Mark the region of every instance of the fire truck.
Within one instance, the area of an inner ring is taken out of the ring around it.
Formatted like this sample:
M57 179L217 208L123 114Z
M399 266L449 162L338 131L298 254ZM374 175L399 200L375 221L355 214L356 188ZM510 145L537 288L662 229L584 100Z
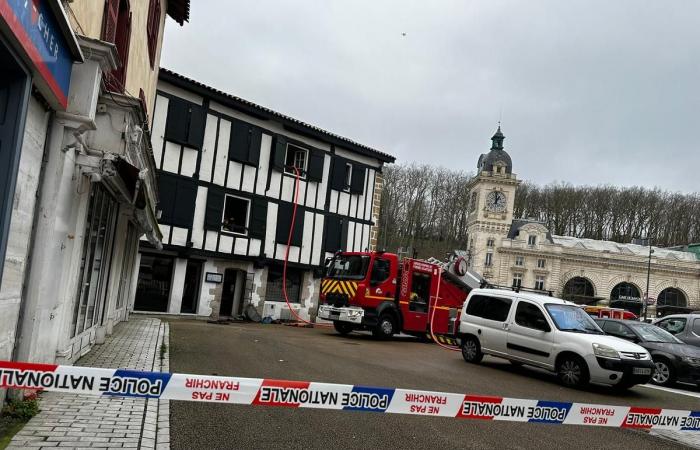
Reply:
M422 337L430 332L430 321L432 317L434 334L449 334L453 332L452 327L468 294L472 289L480 286L483 280L477 273L468 270L464 252L456 251L444 262L432 258L427 260L408 258L400 259L397 254L382 252L339 252L327 263L325 276L321 281L321 287L318 317L332 321L336 331L344 335L356 330L369 330L378 338L388 338L399 332Z

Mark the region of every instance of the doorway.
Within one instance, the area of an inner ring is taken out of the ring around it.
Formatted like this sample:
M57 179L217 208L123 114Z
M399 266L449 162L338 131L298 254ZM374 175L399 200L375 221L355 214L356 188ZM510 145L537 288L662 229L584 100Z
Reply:
M233 313L233 307L236 290L237 280L239 271L234 269L225 269L224 276L222 294L219 313L219 317L230 317Z
M29 95L30 79L28 75L5 45L4 41L0 39L0 91L0 281L2 277L3 263L7 246L11 214L17 174L21 152L22 139Z
M193 314L197 312L202 263L199 261L188 260L187 264L183 292L181 307L180 313Z
M134 309L138 311L163 312L167 312L173 272L173 265L174 259L171 257L143 253L141 258Z

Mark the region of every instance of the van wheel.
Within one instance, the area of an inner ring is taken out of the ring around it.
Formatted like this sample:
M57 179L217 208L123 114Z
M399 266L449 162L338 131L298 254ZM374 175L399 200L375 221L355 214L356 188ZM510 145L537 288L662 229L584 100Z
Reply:
M462 339L461 346L461 350L463 358L466 362L475 364L480 362L483 358L483 354L480 348L480 344L477 338L471 336L467 336Z
M372 332L375 337L382 339L389 339L395 334L396 330L396 324L394 319L391 315L387 314L382 314L379 319L378 324L373 328Z
M350 324L344 322L338 321L334 321L333 324L334 327L337 332L342 335L346 335L350 333L354 330L354 326Z
M583 359L575 355L566 355L559 360L557 367L557 375L560 381L564 386L577 388L587 385L589 380L589 374L587 366Z

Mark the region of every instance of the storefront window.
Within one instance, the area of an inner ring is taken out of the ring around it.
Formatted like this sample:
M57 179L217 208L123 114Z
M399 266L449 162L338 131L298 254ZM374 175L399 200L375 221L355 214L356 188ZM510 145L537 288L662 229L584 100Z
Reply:
M71 336L75 336L90 328L97 323L98 314L104 303L112 253L112 244L117 216L118 204L112 197L99 183L92 187L86 222L78 287L71 328Z

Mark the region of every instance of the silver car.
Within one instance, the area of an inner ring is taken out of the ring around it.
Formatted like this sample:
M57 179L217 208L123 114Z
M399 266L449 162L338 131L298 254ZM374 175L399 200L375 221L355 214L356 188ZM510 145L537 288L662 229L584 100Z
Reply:
M666 316L654 322L654 324L662 328L675 336L675 337L688 344L700 347L700 313L693 313L691 314L678 314Z

